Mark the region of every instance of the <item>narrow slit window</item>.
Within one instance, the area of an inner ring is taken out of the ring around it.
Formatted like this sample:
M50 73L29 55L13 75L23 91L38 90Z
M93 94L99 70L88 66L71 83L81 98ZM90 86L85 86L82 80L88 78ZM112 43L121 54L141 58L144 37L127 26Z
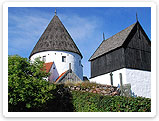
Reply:
M66 56L62 56L62 62L66 62Z
M42 61L45 62L46 62L46 56L43 56Z

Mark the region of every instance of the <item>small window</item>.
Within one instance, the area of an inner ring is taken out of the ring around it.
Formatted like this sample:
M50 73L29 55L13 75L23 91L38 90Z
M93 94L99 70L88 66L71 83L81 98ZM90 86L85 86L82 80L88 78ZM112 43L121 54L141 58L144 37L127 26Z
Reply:
M66 62L66 56L62 56L62 62Z
M46 62L46 56L43 56L42 61Z

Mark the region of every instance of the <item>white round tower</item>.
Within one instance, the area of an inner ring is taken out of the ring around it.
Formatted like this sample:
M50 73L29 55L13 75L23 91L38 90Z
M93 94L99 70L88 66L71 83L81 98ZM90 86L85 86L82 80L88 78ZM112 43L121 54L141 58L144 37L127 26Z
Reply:
M37 43L34 48L29 57L31 61L34 61L35 58L40 57L40 59L46 63L48 63L53 62L52 66L52 70L49 72L51 73L50 80L55 82L58 77L69 69L69 67L70 65L72 70L82 81L83 79L83 67L81 63L82 55L71 37L62 23L56 14L55 15L49 24Z

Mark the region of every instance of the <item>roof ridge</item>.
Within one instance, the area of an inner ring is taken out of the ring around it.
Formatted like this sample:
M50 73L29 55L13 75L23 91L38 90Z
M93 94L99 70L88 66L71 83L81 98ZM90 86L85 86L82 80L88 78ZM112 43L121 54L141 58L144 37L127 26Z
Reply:
M57 83L66 73L67 72L69 71L67 70L61 74L56 80L55 83Z
M119 40L119 38L121 39L123 38L121 38L120 37L120 34L129 29L130 28L131 28L127 34L126 33L126 37L124 37L125 40L120 41L122 42L126 40L126 39L130 33L131 31L138 22L135 22L135 23L129 26L122 30L110 37L105 40L102 41L102 42L98 47L91 57L90 57L89 61L91 61L91 60L96 58L110 51L110 50L108 50L105 52L100 53L98 52L101 47L102 45L103 47L103 44L107 42L108 43L107 41L114 41L109 39L114 39L116 36ZM118 40L116 40L116 42L117 45L119 42L117 42ZM121 42L120 44L120 46L122 46ZM115 47L111 47L114 48L112 50L116 48ZM109 47L110 48L105 48L107 49L111 48ZM115 42L113 43L111 44L114 44ZM98 53L98 55L95 54ZM103 49L102 50L103 52Z
M102 41L105 41L109 39L110 38L111 38L116 35L122 32L131 26L136 26L134 25L138 22L134 22L136 23L132 24L124 29L115 34L108 38Z
M130 27L132 26L136 26L134 25L138 22L135 22L135 23L131 25L120 31L114 35L112 36L114 36L124 31ZM111 38L111 37L110 36L110 38ZM109 38L108 37L108 39L109 39Z

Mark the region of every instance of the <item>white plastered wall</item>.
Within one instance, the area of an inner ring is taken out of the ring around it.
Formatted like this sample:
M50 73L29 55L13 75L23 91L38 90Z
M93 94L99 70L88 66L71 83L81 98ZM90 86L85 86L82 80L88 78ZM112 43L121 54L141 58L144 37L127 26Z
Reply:
M151 72L147 71L144 71L132 69L126 69L126 77L127 83L131 83L131 88L132 92L136 93L135 94L135 95L144 97L151 98Z
M131 85L131 91L134 92L135 95L149 98L151 97L151 72L147 71L138 70L134 69L130 69L122 68L124 69L117 70L113 72L112 71L113 77L113 84L114 86L118 86L119 83L120 85L120 78L119 73L122 73L122 79L123 84L127 84L130 83ZM110 74L111 73L106 73L108 74L104 74L90 79L91 82L95 82L97 83L111 85Z
M43 51L45 52L40 52L35 54L31 56L30 60L33 61L34 61L35 58L40 57L41 57L41 59L42 61L42 57L45 56L46 56L46 60L45 63L52 62L54 62L55 65L58 73L58 75L60 75L64 72L69 69L69 63L71 63L71 68L74 73L82 80L83 80L83 68L80 62L81 62L81 56L75 53L66 51ZM62 56L66 56L66 62L62 62Z
M126 69L124 67L123 69L117 70L113 72L112 71L113 77L113 84L114 86L118 86L119 83L120 85L120 80L119 73L122 73L123 84L127 83L126 82L126 75L125 77L126 73ZM104 74L90 79L91 82L96 82L97 83L111 85L110 74L111 73L106 73L108 74Z
M55 65L55 63L53 63L52 68L51 66L50 73L49 80L54 82L55 81L56 81L59 76L57 69Z

